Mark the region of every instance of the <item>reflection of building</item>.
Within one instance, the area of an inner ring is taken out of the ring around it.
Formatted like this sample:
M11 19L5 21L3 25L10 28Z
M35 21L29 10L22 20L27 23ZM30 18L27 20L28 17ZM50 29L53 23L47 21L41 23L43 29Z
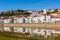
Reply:
M4 27L4 31L8 31L11 32L10 27Z
M53 29L43 29L39 28L41 29L37 28L14 28L14 32L26 33L25 32L27 33L40 35L44 36L45 35L49 35L56 34L60 34L60 31L57 31Z

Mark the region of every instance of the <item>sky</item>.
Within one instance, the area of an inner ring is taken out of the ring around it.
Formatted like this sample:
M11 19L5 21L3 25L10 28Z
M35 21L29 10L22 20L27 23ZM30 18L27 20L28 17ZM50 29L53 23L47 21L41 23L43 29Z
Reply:
M60 8L60 0L0 0L0 11L4 11L13 10L19 10L17 9L26 10L38 10L49 9Z

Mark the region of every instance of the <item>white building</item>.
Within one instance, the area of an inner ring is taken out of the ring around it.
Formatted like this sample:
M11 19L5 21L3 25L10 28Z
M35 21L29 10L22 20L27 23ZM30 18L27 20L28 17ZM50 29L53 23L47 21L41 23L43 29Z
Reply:
M19 17L18 19L17 17L17 23L23 23L23 17Z
M50 24L51 16L46 16L46 20L48 24L49 22Z
M4 23L11 23L11 18L4 18Z
M43 15L41 15L40 18L41 23L43 23L45 20L45 16Z
M32 17L32 23L38 23L38 17Z
M14 23L17 23L17 19L19 18L15 17L14 18Z
M27 17L25 17L25 23L29 23L29 18Z

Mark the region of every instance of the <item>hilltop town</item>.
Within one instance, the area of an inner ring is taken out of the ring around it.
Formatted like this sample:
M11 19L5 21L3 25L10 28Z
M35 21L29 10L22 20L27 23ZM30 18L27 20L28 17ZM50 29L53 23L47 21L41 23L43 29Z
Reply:
M44 24L44 23L53 23L54 24L54 23L60 23L60 9L44 9L44 10L38 10L38 11L34 11L34 10L16 10L16 11L11 10L6 12L2 12L0 13L0 24L9 24L10 23L11 24L11 23L15 23L15 24L24 24L25 23L25 24L38 24L39 23L39 24ZM60 31L57 31L53 29L51 31L50 29L43 29L43 28L23 28L21 27L21 28L20 27L14 27L12 28L12 27L6 27L6 26L5 27L0 27L0 31L4 30L4 31L9 31L9 32L12 32L13 31L13 32L20 32L20 33L30 33L30 34L37 34L37 35L51 35L51 34L54 34L57 33L57 34L60 34ZM13 30L14 30L14 31Z

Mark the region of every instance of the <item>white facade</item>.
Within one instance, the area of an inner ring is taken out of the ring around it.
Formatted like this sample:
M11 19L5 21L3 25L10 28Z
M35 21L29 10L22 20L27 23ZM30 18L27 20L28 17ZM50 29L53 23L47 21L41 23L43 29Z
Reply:
M38 19L37 21L38 17L33 17L32 20L33 23L38 23Z
M25 18L25 23L28 23L28 18Z
M10 23L11 21L11 19L4 19L4 23Z
M51 18L51 16L46 16L46 21L49 22L50 22Z
M23 23L23 18L22 17L17 19L17 23Z
M40 18L42 24L45 20L45 16L44 17L42 14Z
M17 23L17 17L14 17L14 23Z
M45 20L45 16L42 15L38 17L32 17L33 24L34 23L43 23Z
M57 13L52 13L51 15L53 16L57 16Z
M15 18L14 19L14 23L23 23L23 17L17 17Z
M60 21L60 18L55 18L55 21Z
M51 23L55 23L55 18L51 18L50 22L51 20Z

